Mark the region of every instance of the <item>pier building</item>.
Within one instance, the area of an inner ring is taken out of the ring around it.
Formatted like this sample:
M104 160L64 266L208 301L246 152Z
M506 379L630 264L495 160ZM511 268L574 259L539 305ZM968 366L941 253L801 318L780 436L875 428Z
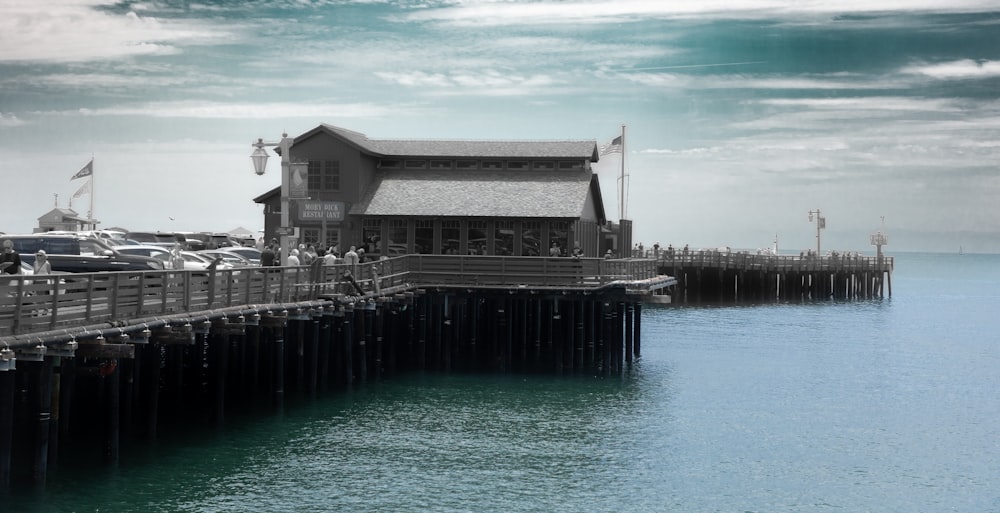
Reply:
M295 137L289 151L292 162L308 162L307 172L290 191L289 221L297 236L295 242L326 248L338 245L343 253L351 245L364 248L367 256L394 256L405 254L497 255L502 256L547 256L554 243L566 255L577 245L584 256L597 257L609 249L617 253L631 244L631 222L608 223L599 184L591 166L599 157L596 140L511 141L491 140L406 140L372 139L361 133L323 123L309 131ZM276 238L280 225L280 188L275 188L253 199L264 206L266 239Z

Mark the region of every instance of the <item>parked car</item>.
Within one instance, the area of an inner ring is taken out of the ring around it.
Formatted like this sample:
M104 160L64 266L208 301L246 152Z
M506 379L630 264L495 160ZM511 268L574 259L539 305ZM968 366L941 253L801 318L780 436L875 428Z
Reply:
M194 232L176 232L177 235L184 237L184 249L191 251L196 251L205 249L205 241L199 237L199 234Z
M15 250L21 255L21 260L33 265L36 252L41 249L46 252L53 271L70 272L134 271L163 269L162 261L145 256L123 254L97 238L79 235L56 235L45 233L19 235L5 235L4 239L9 239L13 242Z
M132 246L124 246L117 249L121 252L127 254L148 256L162 261L165 268L171 268L171 251L161 246L151 245L136 245ZM181 251L181 255L184 259L184 270L203 270L207 269L213 260L197 252L187 251ZM223 262L215 267L221 269L232 268L231 264Z
M228 263L234 267L245 267L254 265L251 262L242 256L236 253L222 249L215 250L203 250L196 253L209 257L213 259L221 257L224 262Z
M124 238L137 241L143 244L159 245L167 248L171 248L176 244L180 244L182 248L186 248L186 237L182 234L171 232L161 232L128 232Z
M133 255L138 255L163 259L159 256L164 254L169 255L170 250L163 246L150 244L139 244L135 245L127 245L115 247L119 253Z
M229 246L231 247L220 248L220 251L224 251L234 253L246 259L253 265L260 265L260 261L261 251L251 247L245 247Z
M220 257L213 257L208 255L203 252L183 251L180 253L185 260L185 269L189 269L189 263L192 267L196 265L201 269L208 269L218 259L215 268L219 270L234 268L233 264L224 260Z

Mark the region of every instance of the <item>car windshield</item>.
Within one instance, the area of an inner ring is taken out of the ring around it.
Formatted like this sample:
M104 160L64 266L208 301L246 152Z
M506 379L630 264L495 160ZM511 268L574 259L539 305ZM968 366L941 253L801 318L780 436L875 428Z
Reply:
M89 255L100 256L109 251L113 251L110 247L102 243L95 239L82 239L79 241L80 253L82 255Z

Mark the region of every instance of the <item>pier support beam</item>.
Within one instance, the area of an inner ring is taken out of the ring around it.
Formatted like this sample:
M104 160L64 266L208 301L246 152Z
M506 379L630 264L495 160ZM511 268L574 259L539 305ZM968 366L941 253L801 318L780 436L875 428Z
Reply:
M12 453L14 428L15 371L6 367L0 371L0 489L6 490L10 487L12 467Z

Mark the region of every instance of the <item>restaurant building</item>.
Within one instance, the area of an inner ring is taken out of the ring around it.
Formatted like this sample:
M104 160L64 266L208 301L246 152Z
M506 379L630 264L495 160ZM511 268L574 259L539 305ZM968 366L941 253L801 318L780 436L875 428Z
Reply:
M596 141L374 140L358 132L323 124L295 138L289 152L291 162L308 162L307 174L303 179L290 178L289 220L295 243L314 245L317 249L337 246L342 254L351 246L363 248L369 257L420 253L470 255L548 256L554 244L567 256L577 244L585 256L601 256L608 248L617 254L631 243L631 225L627 220L618 224L607 222L597 175L590 166L599 159ZM266 240L278 237L281 220L280 186L253 200L264 205Z

